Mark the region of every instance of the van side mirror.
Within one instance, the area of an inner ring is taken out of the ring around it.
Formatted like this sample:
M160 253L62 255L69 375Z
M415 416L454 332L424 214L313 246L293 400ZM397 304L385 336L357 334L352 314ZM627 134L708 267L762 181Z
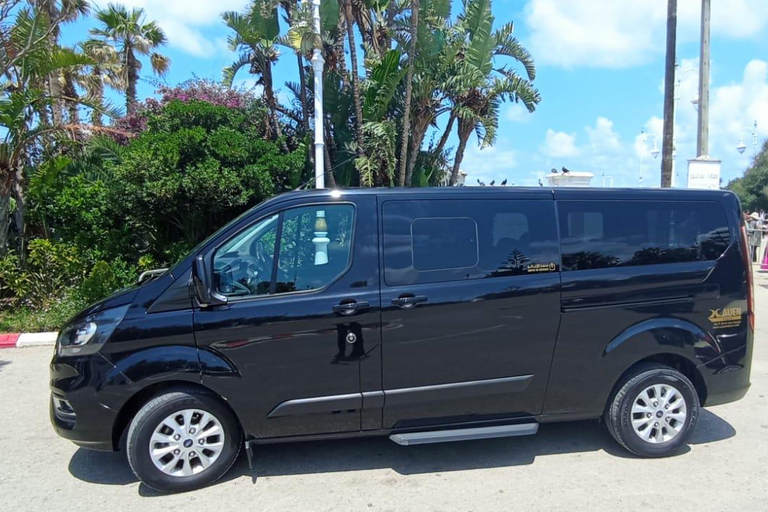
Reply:
M218 294L213 291L213 280L209 274L206 267L206 258L202 255L197 255L193 261L192 270L192 279L191 284L194 294L199 306L204 307L223 305L227 303L227 298Z

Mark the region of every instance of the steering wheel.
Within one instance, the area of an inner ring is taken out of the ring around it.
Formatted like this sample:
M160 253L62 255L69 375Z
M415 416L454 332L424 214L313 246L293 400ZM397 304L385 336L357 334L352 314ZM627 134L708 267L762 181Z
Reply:
M238 281L232 281L232 287L236 290L226 295L229 296L245 296L250 295L253 293L247 286L242 283Z
M243 261L239 258L229 262L225 263L214 270L214 271L219 277L219 286L224 283L233 290L223 294L227 296L242 296L251 295L253 292L244 284L236 279L232 275L232 270L240 267ZM228 279L224 279L223 276L228 276Z

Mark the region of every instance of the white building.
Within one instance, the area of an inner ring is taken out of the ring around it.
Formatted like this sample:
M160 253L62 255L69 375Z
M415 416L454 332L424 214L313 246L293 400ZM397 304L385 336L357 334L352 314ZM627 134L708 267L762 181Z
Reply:
M570 171L566 173L558 173L552 172L546 175L547 182L550 187L589 187L594 176L594 173L579 171Z
M457 178L457 182L455 186L464 186L467 175L467 172L463 171L464 170L459 170L459 174ZM450 172L446 172L441 181L441 186L448 186L450 181L450 176L451 178Z

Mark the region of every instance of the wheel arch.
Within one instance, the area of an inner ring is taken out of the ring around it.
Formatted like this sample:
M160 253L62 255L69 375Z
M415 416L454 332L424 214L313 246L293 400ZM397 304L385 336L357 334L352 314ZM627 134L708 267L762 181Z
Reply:
M637 361L628 367L619 377L614 384L606 401L605 410L610 406L614 396L626 380L636 373L640 367L650 364L657 364L671 367L688 378L693 384L701 404L705 403L707 396L707 388L703 376L694 363L685 357L678 354L670 353L658 353L644 358Z
M143 388L132 395L121 408L113 424L112 441L114 450L120 449L124 443L124 439L132 420L143 406L152 399L163 394L174 391L194 390L205 393L218 399L233 414L242 432L242 424L239 417L227 400L211 389L201 384L182 380L156 382Z

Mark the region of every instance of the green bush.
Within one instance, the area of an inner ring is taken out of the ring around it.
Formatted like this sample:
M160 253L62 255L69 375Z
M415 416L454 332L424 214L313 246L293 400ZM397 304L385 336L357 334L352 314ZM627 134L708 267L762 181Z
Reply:
M71 295L61 299L53 301L43 308L36 308L24 306L10 310L0 312L0 332L30 332L60 330L67 321L87 305Z
M137 279L136 269L132 267L120 259L114 261L110 264L103 260L96 263L88 276L82 282L79 286L75 295L85 304L89 304L97 301L111 294L120 289L135 283Z
M166 264L170 263L164 250L181 241L191 248L228 220L250 207L297 182L304 166L304 151L298 151L285 155L277 144L262 138L257 127L250 124L248 116L242 111L199 101L172 101L161 111L150 116L147 130L130 142L119 165L115 166L112 177L113 182L111 203L120 205L124 212L122 218L143 240L150 240L154 257Z
M79 309L133 283L141 271L170 266L178 261L205 237L248 208L278 193L298 187L306 170L306 146L296 142L288 129L285 144L269 140L265 132L267 116L263 103L253 97L230 91L201 88L193 84L165 91L161 101L147 99L136 122L120 123L112 127L132 134L115 139L99 135L65 146L28 172L28 242L26 257L10 253L0 259L0 332L56 328ZM294 149L287 154L283 147Z
M130 226L124 222L124 214L120 202L115 200L117 194L111 192L109 182L99 179L91 179L85 175L61 173L46 180L33 180L30 184L29 198L32 206L31 217L36 221L45 238L54 238L78 246L89 260L112 259L134 250Z
M76 246L70 244L43 239L35 239L29 242L29 252L26 262L22 263L17 255L10 253L0 260L0 295L3 299L2 306L9 307L20 305L43 309L47 308L69 292L82 280L86 273L87 263Z
M20 264L19 259L14 253L10 252L4 257L0 258L0 306L5 307L12 307L18 304L21 299L26 295L28 288L28 275L20 270Z

